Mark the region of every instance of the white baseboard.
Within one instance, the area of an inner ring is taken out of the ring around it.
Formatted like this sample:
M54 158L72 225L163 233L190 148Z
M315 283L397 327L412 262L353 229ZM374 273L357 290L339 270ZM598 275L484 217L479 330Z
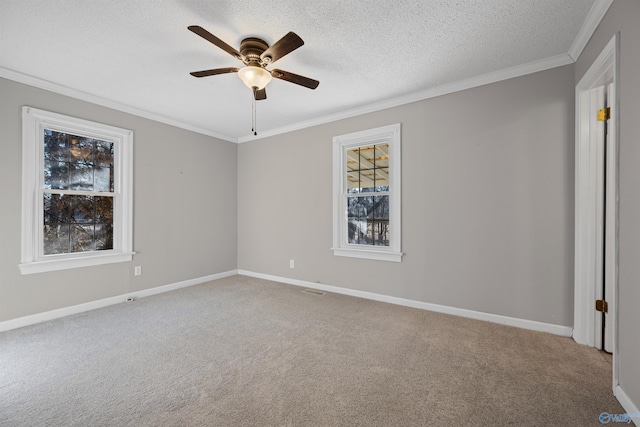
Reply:
M383 302L463 317L511 326L568 337L572 337L572 327L558 325L529 320L510 317L488 313L465 309L452 307L374 293L356 290L283 277L270 275L239 269L237 274L268 280L314 289L358 297Z
M640 427L640 410L631 400L619 385L615 387L615 395L618 400L628 416L629 416L631 421L633 421L636 426Z
M319 290L347 295L383 302L479 320L564 336L571 337L572 333L571 327L557 325L458 308L429 303L368 292L277 276L270 275L243 270L232 270L225 272L206 276L116 296L54 310L0 322L0 332L9 330L88 311L124 302L129 298L141 298L231 276L238 274L268 280Z
M207 282L238 274L237 270L233 270L224 272L187 280L166 285L138 291L71 306L36 314L0 322L0 332L18 328L43 322L104 307L117 304L124 302L129 298L141 298Z

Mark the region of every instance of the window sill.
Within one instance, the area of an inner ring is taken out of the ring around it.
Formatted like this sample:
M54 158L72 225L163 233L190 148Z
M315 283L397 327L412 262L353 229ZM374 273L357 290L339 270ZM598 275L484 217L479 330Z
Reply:
M128 252L126 253L115 253L95 254L80 256L72 258L53 259L47 260L29 262L18 264L22 275L69 269L92 266L131 261L135 252Z
M371 249L357 248L359 249L351 248L332 248L334 255L339 256L357 258L386 261L397 262L401 262L403 254L402 252L386 251Z

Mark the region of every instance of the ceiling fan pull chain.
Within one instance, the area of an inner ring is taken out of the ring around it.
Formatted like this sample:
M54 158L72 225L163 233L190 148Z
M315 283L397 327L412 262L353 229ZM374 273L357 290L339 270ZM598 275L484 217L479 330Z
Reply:
M255 119L254 114L255 116L254 107L254 100L252 96L251 113L251 132L253 133L255 130Z
M254 132L254 136L257 136L256 109L256 102L255 95L253 95L252 98L252 131ZM257 88L254 88L254 94L256 89Z

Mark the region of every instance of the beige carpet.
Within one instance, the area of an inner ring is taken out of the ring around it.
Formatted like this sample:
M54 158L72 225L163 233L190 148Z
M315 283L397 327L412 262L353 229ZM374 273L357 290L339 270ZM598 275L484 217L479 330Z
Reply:
M302 288L240 276L229 278L0 334L0 426L507 426L599 426L599 413L624 413L611 392L611 360L602 353L562 337L329 293L321 296L303 292Z

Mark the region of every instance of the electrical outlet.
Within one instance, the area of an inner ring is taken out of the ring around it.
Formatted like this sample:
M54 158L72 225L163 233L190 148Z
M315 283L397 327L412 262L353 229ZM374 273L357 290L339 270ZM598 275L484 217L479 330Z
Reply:
M134 275L136 276L140 276L142 274L141 271L141 266L136 266L134 269Z
M289 266L292 270L295 266L294 261L292 258L289 262Z

